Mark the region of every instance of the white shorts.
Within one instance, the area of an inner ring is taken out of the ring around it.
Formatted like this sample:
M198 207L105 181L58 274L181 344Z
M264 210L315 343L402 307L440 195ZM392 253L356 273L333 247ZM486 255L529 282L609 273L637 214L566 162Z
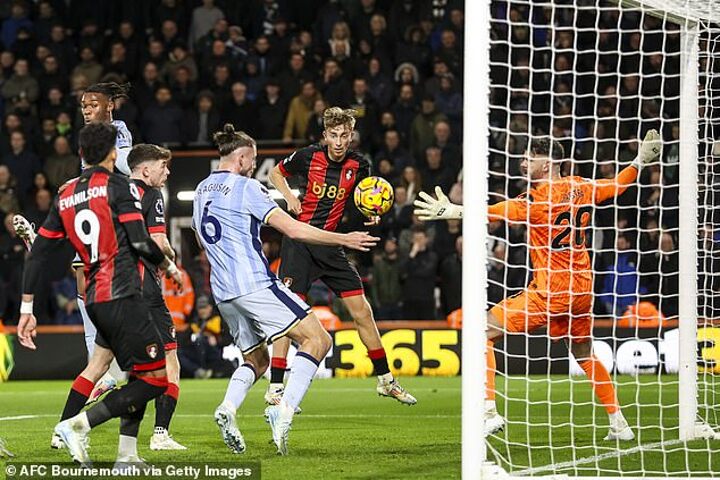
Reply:
M300 298L281 283L277 281L267 288L223 302L218 304L218 309L222 317L228 325L236 346L246 355L266 343L270 344L284 335L311 312L311 308Z

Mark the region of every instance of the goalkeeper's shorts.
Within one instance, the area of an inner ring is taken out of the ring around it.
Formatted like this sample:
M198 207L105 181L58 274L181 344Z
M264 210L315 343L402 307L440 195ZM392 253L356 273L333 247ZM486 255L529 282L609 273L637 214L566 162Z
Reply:
M575 343L587 342L591 338L592 328L592 318L591 314L592 294L584 292L577 294L557 294L545 295L535 290L527 290L504 300L491 309L490 313L501 322L507 332L514 333L531 332L547 325L549 335L553 341L568 337Z

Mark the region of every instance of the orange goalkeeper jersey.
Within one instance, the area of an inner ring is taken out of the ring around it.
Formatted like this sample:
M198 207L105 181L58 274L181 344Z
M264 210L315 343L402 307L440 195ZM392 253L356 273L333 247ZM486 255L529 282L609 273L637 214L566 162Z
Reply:
M638 172L637 167L629 166L620 172L613 180L592 180L575 176L564 177L543 182L514 199L498 203L488 208L489 221L503 220L526 223L529 229L529 248L534 277L529 288L547 294L566 294L588 292L592 289L592 265L585 243L585 229L591 221L594 205L621 194L636 180Z

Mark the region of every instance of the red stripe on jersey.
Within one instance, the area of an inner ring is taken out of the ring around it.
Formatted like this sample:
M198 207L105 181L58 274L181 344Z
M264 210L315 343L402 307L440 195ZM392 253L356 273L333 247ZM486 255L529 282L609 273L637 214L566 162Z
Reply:
M148 232L151 234L159 233L163 234L166 233L166 229L165 225L156 225L158 226L154 226L148 227Z
M325 224L324 229L330 231L335 231L342 218L347 200L354 194L354 189L360 164L356 159L347 159L340 173L340 177L338 183L338 192L345 192L341 199L338 194L330 210Z
M46 238L51 239L60 239L65 238L65 233L61 231L54 231L47 229L44 227L40 227L38 234Z
M302 212L298 218L298 220L306 223L310 223L320 202L321 198L315 190L322 190L326 180L326 176L328 168L328 161L323 151L321 150L314 153L312 157L308 172L307 184L302 203Z
M161 359L153 362L140 364L134 364L131 371L151 371L160 369L165 367L166 362L165 357Z
M125 223L133 221L143 221L143 218L141 213L137 212L132 212L134 213L127 213L118 215L118 219L120 223Z
M67 236L74 248L79 255L84 267L89 263L89 257L86 246L83 243L78 237L75 228L76 207L69 207L59 212ZM66 184L66 188L60 193L60 199L68 198L73 196L79 185L79 181L75 181ZM87 279L86 277L86 287L87 285Z
M286 169L282 160L278 165L279 169L281 173L284 177L290 177L291 175Z
M109 202L109 196L89 199L89 208L97 215L100 226L98 252L100 265L94 278L95 290L95 297L92 302L98 303L113 300L112 292L115 269L115 260L118 253L118 245L112 211ZM93 173L89 180L88 189L103 186L109 188L109 172L98 171Z

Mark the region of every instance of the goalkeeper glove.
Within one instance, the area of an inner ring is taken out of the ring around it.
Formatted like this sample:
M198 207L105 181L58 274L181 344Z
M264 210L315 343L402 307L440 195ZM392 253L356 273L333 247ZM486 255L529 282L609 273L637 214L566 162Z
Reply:
M645 137L640 146L638 155L633 164L639 171L642 166L647 165L659 159L662 148L661 137L657 130L651 129L646 133Z
M422 200L414 200L415 209L414 214L418 216L420 220L439 220L462 219L463 215L463 206L451 203L440 187L436 185L435 189L436 199L424 192L420 192L419 195Z

